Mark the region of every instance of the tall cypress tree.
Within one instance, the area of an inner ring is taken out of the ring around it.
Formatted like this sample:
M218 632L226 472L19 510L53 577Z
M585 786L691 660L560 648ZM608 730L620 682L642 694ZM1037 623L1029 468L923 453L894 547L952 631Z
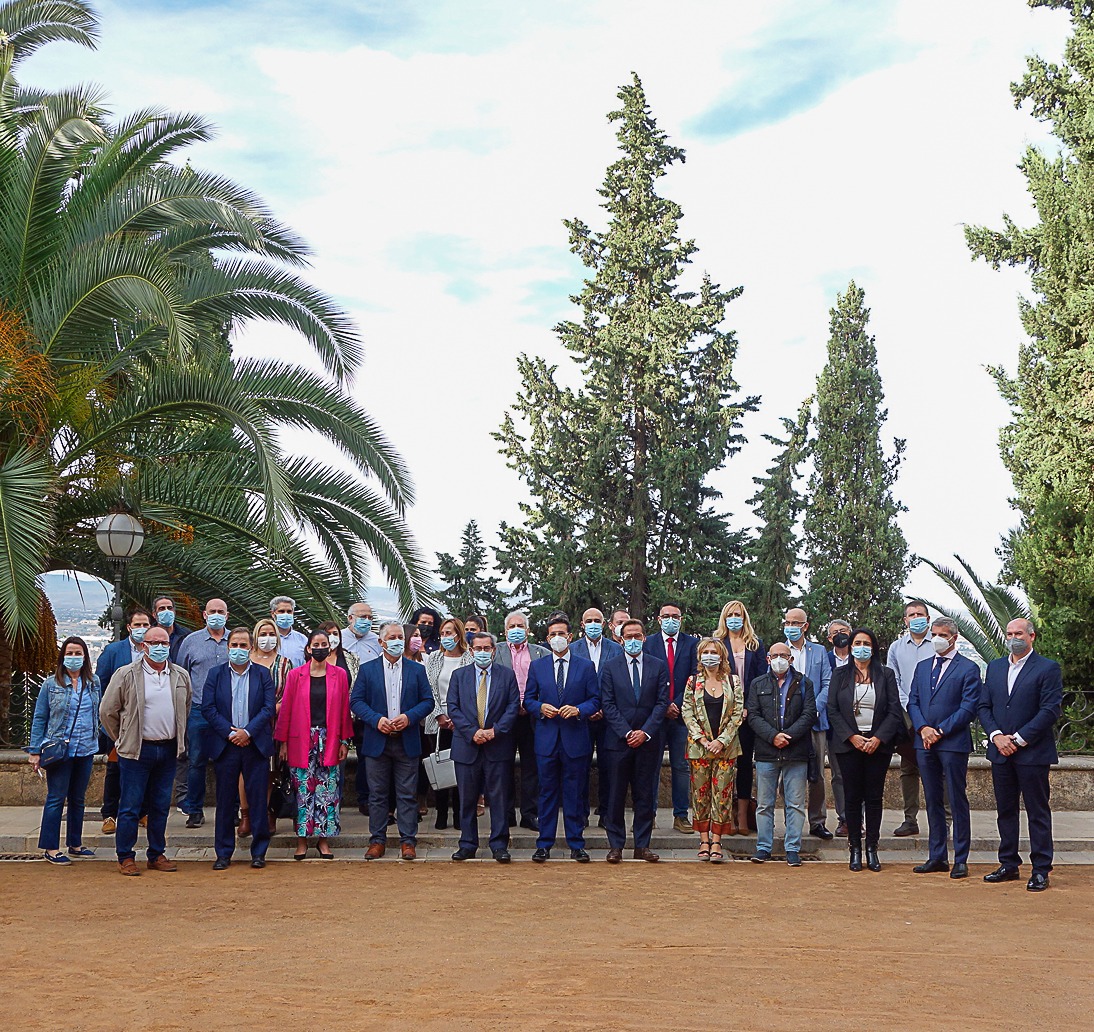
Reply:
M742 289L723 290L704 274L696 292L682 288L680 280L698 248L679 234L680 206L656 192L658 180L685 155L656 125L637 75L618 92L623 106L607 116L616 125L620 156L608 169L599 193L609 217L606 231L595 231L578 218L566 222L571 247L590 272L578 296L579 318L560 323L554 330L579 369L580 387L560 384L556 367L535 356L518 358L524 388L496 436L509 463L526 483L533 501L523 506L524 526L502 526L498 565L528 597L535 613L558 605L574 613L590 603L605 608L624 602L635 616L647 616L662 597L672 595L691 611L691 627L708 625L722 598L739 583L744 534L731 531L715 506L719 496L704 480L744 443L739 431L742 412L755 408L757 398L737 400L732 368L737 346L733 333L721 329L727 306Z
M817 382L817 410L814 423L813 466L804 523L805 558L809 569L808 606L814 626L836 615L871 628L885 644L897 629L901 610L901 592L910 567L906 541L896 519L905 508L892 496L905 441L896 439L892 456L884 455L879 434L887 416L874 339L867 331L869 311L864 305L864 292L852 281L831 312L827 362Z
M1025 76L1011 87L1017 105L1027 104L1036 117L1048 124L1059 145L1059 153L1028 147L1020 164L1039 222L1024 229L1005 216L1002 232L974 226L965 231L971 252L997 268L1004 263L1029 269L1033 300L1019 299L1020 317L1028 338L1019 348L1017 372L1012 376L1000 366L990 370L1014 418L1000 433L1000 451L1013 480L1021 523L1003 545L1007 580L1021 583L1037 607L1040 620L1038 649L1060 660L1067 686L1091 689L1094 678L1094 513L1089 502L1094 488L1094 313L1090 303L1094 270L1094 4L1041 0L1030 5L1069 10L1073 28L1061 65L1030 57Z
M751 621L758 632L767 639L781 633L782 618L791 601L790 588L794 580L800 557L800 540L796 527L805 502L798 488L798 468L808 452L812 396L801 405L796 419L782 418L786 438L781 439L772 435L763 436L779 449L773 464L768 468L764 477L753 477L759 491L748 501L760 523L760 532L749 548L751 563L749 570L752 582L748 597Z
M474 612L486 616L492 626L499 626L504 616L503 601L498 578L487 576L487 553L476 520L471 520L466 525L461 536L461 548L458 558L446 553L438 553L438 575L447 586L437 592L438 599L450 614L462 618Z

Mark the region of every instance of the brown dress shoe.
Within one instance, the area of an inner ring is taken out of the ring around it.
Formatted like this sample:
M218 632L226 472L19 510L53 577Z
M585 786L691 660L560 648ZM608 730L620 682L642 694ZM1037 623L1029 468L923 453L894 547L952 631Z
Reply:
M611 864L619 864L622 860L622 849L610 849L607 854L606 861Z
M405 843L401 844L401 859L406 860L416 860L416 851L415 846Z
M385 854L386 846L380 843L372 843L367 849L365 855L365 860L372 860L381 858Z
M694 833L694 829L691 824L686 819L677 817L673 822L673 830L679 833L686 834L690 834Z
M633 855L635 859L651 862L659 862L660 856L648 848L636 848Z
M149 870L171 873L177 871L177 867L176 863L167 859L164 855L160 855L153 860L148 860L146 865Z
M146 814L139 819L139 826L142 828L147 828L148 824L148 818Z
M241 817L237 832L238 838L243 839L251 836L252 832L249 810L243 809L241 812Z
M137 866L133 858L129 858L119 861L119 873L128 876L138 876L142 873Z

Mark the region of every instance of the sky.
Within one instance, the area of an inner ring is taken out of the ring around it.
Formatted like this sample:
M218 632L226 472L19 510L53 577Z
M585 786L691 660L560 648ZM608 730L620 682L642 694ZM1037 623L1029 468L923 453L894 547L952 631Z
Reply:
M26 63L21 79L45 87L93 80L107 89L119 114L150 105L203 113L220 127L217 140L187 153L193 164L217 170L256 190L316 252L308 276L355 315L366 342L366 360L351 389L404 454L417 486L410 522L425 555L458 550L461 528L474 517L491 542L499 520L516 520L524 489L491 438L520 387L515 356L538 353L575 375L551 328L572 313L584 270L568 249L564 217L604 225L596 190L617 152L606 114L617 106L616 90L638 72L657 122L688 155L660 184L684 209L683 233L698 244L693 273L745 291L726 313L740 345L735 371L743 395L762 395L760 411L745 418L748 446L711 477L736 527L755 525L745 501L773 455L765 441L811 392L825 360L829 310L852 277L865 290L889 412L885 438L905 437L908 451L894 493L909 508L900 521L912 552L946 564L956 552L989 579L997 576L999 537L1017 522L996 440L1009 415L985 367L1015 368L1021 335L1016 299L1029 286L1021 270L994 271L969 257L962 226L1033 219L1018 161L1028 144L1052 146L1041 125L1013 105L1008 85L1023 74L1027 54L1058 58L1070 24L1061 12L1030 11L1022 0L790 0L655 3L644 0L561 0L541 5L500 0L337 0L318 5L278 0L114 0L98 3L103 39L96 53L58 43ZM240 354L289 354L318 369L304 343L270 326L252 326L238 336ZM908 592L949 601L933 573L922 566L911 575Z

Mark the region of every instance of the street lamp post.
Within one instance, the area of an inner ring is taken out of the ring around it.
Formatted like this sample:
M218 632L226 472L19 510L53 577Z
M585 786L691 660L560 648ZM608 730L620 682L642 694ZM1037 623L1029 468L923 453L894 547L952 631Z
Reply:
M116 640L120 640L124 635L124 612L121 602L122 581L125 565L141 548L145 536L141 522L126 511L115 511L102 519L95 529L96 541L100 549L111 561L115 571L114 594L111 616L114 621Z

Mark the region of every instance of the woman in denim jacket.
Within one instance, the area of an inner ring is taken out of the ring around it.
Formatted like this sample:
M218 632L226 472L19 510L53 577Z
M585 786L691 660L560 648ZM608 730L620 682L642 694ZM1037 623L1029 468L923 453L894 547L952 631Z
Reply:
M48 862L58 865L71 864L70 857L90 857L95 853L81 845L86 793L98 744L99 724L100 682L93 672L87 646L82 638L73 636L66 639L61 647L56 671L43 682L36 702L28 750L31 766L38 772L42 743L69 739L65 758L45 768L47 791L38 844ZM66 843L68 855L62 853L59 848L61 815L67 799L68 806Z

